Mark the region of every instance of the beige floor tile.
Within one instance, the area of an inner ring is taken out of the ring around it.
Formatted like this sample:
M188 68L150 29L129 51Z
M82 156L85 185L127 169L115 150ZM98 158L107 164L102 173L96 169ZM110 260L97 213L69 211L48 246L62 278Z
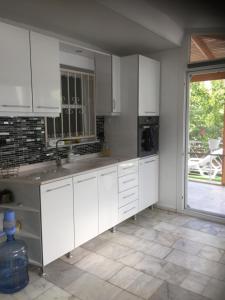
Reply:
M67 292L61 289L56 286L54 286L52 287L35 299L36 300L78 300L78 298L76 298Z
M199 294L203 294L203 291L207 285L210 279L211 278L207 276L193 271L191 271L181 284L180 286L186 289Z
M126 266L122 269L112 277L109 281L111 283L121 288L125 289L131 284L140 276L143 274L143 273L127 266Z
M122 291L121 289L105 281L100 279L93 275L86 273L85 273L78 279L65 288L65 290L77 297L83 300L109 300L116 299L117 295L119 295Z
M143 300L143 298L138 297L126 291L122 291L120 294L116 295L116 297L112 299L115 300Z
M102 238L102 234L101 236L95 238L89 241L82 245L82 248L87 250L95 252L106 243L106 240ZM108 231L108 232L105 233L105 236L109 234L109 237L112 238L112 233Z
M155 278L146 274L141 274L136 280L129 285L126 289L130 292L136 295L145 299L149 299L156 291L162 284L163 282L162 280Z
M138 251L142 252L147 255L151 255L158 258L162 259L166 257L172 250L171 248L164 246L161 245L152 241L144 240L142 239L137 243L135 247Z
M225 285L224 281L220 281L215 279L211 279L208 283L206 287L203 292L203 295L213 300L224 300L225 298Z
M165 260L169 262L171 262L177 265L183 266L183 267L193 271L198 272L205 275L213 277L220 280L225 280L225 270L224 265L216 262L210 261L206 259L186 253L182 251L177 250L173 250L173 252L168 255Z
M157 274L166 264L167 263L163 260L158 259L147 255L145 255L143 259L136 264L135 264L134 268L138 270L153 276Z
M77 267L81 269L91 273L101 278L106 280L110 278L124 266L121 263L113 261L100 255L93 253L84 258L76 264Z
M99 249L96 252L99 254L114 260L116 260L126 256L134 252L135 251L130 248L126 247L122 245L116 244L118 243L113 243L109 241L105 244Z
M26 288L22 290L17 293L13 294L14 299L19 300L32 300L34 299L46 291L53 286L53 284L42 278L40 278L27 286Z
M80 260L86 256L91 253L90 251L85 249L81 247L79 247L77 248L72 251L71 252L72 257L69 258L66 256L61 257L61 261L62 260L67 263L71 264L75 264L76 263Z
M219 262L222 258L225 252L224 250L220 249L210 246L204 246L201 250L198 255L201 257L205 258L210 260Z
M47 278L46 279L61 288L63 288L68 285L77 278L81 276L83 273L83 271L76 267L76 266L68 264L61 260L57 260L50 264L46 267Z
M137 225L126 221L127 222L121 223L121 224L117 226L117 230L124 233L129 234L133 234L141 228L141 227Z
M191 241L192 240L183 239L179 239L174 243L172 247L176 249L181 250L188 253L195 255L197 255L203 247L204 245L200 243Z
M129 254L127 255L118 260L120 262L125 265L132 267L134 266L144 258L146 256L142 253L140 252L133 252L135 253Z
M173 284L180 285L188 275L190 271L180 266L170 263L167 263L156 275L157 277Z

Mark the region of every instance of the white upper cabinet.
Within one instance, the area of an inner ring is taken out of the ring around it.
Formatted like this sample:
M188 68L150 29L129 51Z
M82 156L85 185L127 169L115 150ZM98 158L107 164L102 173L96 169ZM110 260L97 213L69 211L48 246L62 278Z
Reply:
M96 85L96 111L97 115L109 115L118 114L120 111L120 58L116 56L112 55L107 55L97 54L95 57L95 63Z
M4 23L0 23L0 115L10 115L14 112L19 112L23 113L28 112L32 112L32 102L31 81L30 58L29 31L10 25Z
M99 202L99 233L101 233L116 225L118 221L118 181L117 166L113 166L100 171L98 180Z
M159 100L160 80L160 63L152 59L139 55L139 116L159 115Z
M112 56L112 112L115 113L120 113L120 103L121 99L120 90L120 57L113 55Z
M60 76L59 53L59 43L56 39L34 32L30 32L31 52L31 59L32 77L33 99L34 112L41 113L60 113L61 109L60 82Z

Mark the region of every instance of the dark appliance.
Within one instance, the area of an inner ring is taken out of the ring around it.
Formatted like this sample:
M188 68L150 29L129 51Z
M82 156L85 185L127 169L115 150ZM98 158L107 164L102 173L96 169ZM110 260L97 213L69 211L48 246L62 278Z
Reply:
M159 146L159 116L141 116L139 117L138 118L138 157L142 157L150 155L154 155L158 154Z

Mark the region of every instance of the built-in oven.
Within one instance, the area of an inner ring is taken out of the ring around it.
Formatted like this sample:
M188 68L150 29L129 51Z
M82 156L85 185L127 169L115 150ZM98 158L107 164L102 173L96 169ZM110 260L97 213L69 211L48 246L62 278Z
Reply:
M159 116L139 116L138 119L138 156L141 157L158 154L159 146Z

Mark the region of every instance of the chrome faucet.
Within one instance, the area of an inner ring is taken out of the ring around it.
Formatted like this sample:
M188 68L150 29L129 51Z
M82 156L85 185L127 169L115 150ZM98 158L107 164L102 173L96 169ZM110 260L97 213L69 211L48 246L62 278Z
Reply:
M59 152L59 143L62 142L71 142L67 145L64 145L64 147L68 146L69 144L70 148L73 144L76 144L76 140L74 139L67 138L63 139L60 139L56 141L56 163L57 167L58 167L62 166L62 162Z

